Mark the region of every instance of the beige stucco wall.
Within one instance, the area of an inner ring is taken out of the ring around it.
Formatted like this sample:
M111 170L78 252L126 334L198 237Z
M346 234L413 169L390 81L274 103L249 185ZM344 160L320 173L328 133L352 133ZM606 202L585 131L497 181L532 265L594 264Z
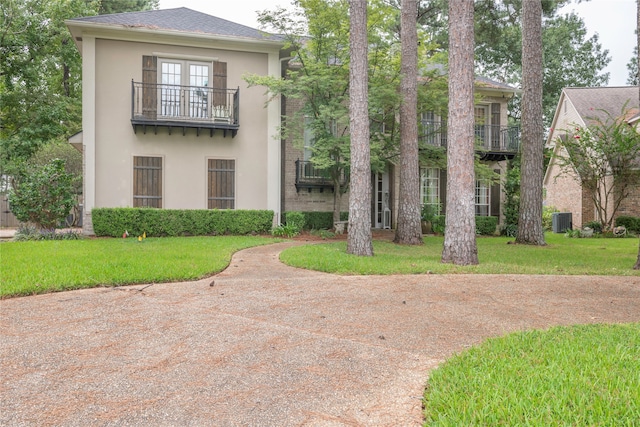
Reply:
M267 111L264 107L265 102L264 89L259 87L249 88L242 78L243 73L268 74L268 54L97 39L96 43L95 144L96 157L95 174L95 207L127 207L133 204L132 184L134 156L163 156L163 208L207 209L207 158L236 159L236 209L267 209L267 144L270 137L267 126ZM184 137L181 129L174 128L170 136L166 128L159 128L157 135L149 127L145 135L139 128L137 135L131 125L131 80L142 81L142 56L156 54L161 57L161 53L216 59L227 63L227 86L231 88L240 87L240 129L234 138L222 136L222 131L217 131L212 138L207 130L196 136L196 129L188 129Z

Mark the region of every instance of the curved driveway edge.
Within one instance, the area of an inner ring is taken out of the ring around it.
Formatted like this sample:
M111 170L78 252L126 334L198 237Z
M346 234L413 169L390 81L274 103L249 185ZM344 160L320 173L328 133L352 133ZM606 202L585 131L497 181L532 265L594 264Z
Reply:
M421 398L430 369L449 356L490 337L517 330L581 323L624 322L640 321L640 277L476 275L340 276L290 268L277 261L280 250L297 243L281 243L236 252L228 269L214 277L194 282L102 288L0 300L0 425L27 426L421 426Z

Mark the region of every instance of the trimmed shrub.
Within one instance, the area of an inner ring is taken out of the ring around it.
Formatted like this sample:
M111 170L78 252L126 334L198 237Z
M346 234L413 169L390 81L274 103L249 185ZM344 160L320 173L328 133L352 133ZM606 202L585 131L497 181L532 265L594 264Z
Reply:
M476 216L476 234L481 235L493 235L497 232L498 219L497 217L485 216ZM435 217L432 223L432 230L436 233L443 234L445 230L445 215L439 215Z
M475 221L476 219L476 234L481 235L493 235L496 233L498 222L498 218L491 216L476 216Z
M295 212L295 214L301 213L304 218L304 222L303 229L310 230L329 229L333 228L333 212L315 212L308 211L304 212ZM288 214L293 213L293 211L283 213L282 221L285 225L289 222ZM340 217L341 221L344 221L348 220L348 212L341 212Z
M92 210L92 216L94 232L98 236L121 237L126 230L130 235L135 236L144 234L154 237L165 237L207 235L242 235L254 233L268 233L272 227L273 217L273 211L267 210L183 210L140 208L97 208Z
M628 216L618 216L615 221L615 226L617 227L624 226L628 231L636 234L640 232L640 217Z
M583 229L588 227L588 228L592 229L594 234L601 234L602 232L602 226L601 222L597 221L590 221L583 224Z

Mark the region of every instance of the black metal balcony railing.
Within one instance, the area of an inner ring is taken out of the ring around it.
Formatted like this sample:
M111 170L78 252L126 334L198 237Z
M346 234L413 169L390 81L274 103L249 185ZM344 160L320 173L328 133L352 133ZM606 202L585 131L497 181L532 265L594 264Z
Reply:
M135 130L141 125L146 133L146 127L150 126L157 127L164 126L170 129L175 127L182 128L184 133L187 128L196 128L198 132L202 129L209 129L212 135L215 130L231 131L234 137L239 127L239 89L219 89L208 87L142 83L132 81L131 120Z
M296 160L296 172L295 185L298 192L301 188L307 188L309 192L314 188L319 188L322 192L325 187L332 190L334 189L334 183L329 170L316 167L311 161L306 161ZM345 173L343 172L340 179L340 185L344 187L347 185L347 181Z
M478 143L477 150L484 153L490 153L492 157L500 157L511 158L519 151L520 145L520 126L475 125L475 135ZM422 129L421 142L424 144L446 148L447 144L447 133L446 126L439 121L422 121Z

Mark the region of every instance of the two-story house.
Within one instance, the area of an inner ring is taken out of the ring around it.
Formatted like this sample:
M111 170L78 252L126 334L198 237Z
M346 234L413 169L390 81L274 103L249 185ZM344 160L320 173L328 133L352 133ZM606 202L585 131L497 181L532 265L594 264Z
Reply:
M82 144L84 159L84 227L86 233L92 234L91 210L97 207L148 207L186 209L271 209L279 216L280 210L281 151L278 136L281 109L277 100L265 107L266 97L262 88L249 88L242 78L243 73L280 76L283 41L277 36L185 8L179 8L78 18L65 21L82 56L83 132L74 142Z
M477 75L475 83L475 95L478 100L474 109L477 154L483 163L501 177L500 182L491 183L481 179L476 180L476 214L480 216L497 216L501 222L504 215L502 209L504 195L501 182L506 173L507 160L512 158L519 152L520 138L520 127L508 125L507 103L517 92L516 88ZM290 139L284 141L283 158L284 177L283 188L283 211L332 211L334 202L333 194L334 186L327 173L314 167L308 149L297 147ZM398 210L399 168L391 161L387 163L385 170L372 175L372 228L395 228ZM423 164L420 169L420 198L423 204L433 205L443 214L446 207L446 168ZM440 148L446 153L447 141L447 119L445 114L427 110L419 116L420 144ZM297 100L290 102L284 100L286 115L291 117L300 106ZM348 211L348 192L342 199L341 211ZM305 146L312 144L312 136L305 133Z
M332 185L308 161L303 150L280 138L279 129L283 114L287 115L297 105L284 99L268 100L263 87L248 87L242 76L246 74L282 76L288 62L281 37L185 8L76 18L66 22L83 60L83 132L73 138L74 145L82 147L84 158L84 230L92 235L91 211L99 207L148 207L174 209L268 209L274 211L274 224L285 211L333 211ZM512 87L478 77L475 89L481 100L476 107L476 132L481 158L499 173L504 174L505 160L516 155L519 143L519 129L507 127L507 101L516 92ZM398 171L390 162L386 170L373 176L372 227L394 227L397 209ZM421 171L421 196L424 203L445 205L446 171L425 166ZM501 216L501 185L490 185L479 179L476 190L477 215ZM424 143L446 148L446 119L434 113L424 113L420 119ZM344 211L348 210L348 195L343 199Z

